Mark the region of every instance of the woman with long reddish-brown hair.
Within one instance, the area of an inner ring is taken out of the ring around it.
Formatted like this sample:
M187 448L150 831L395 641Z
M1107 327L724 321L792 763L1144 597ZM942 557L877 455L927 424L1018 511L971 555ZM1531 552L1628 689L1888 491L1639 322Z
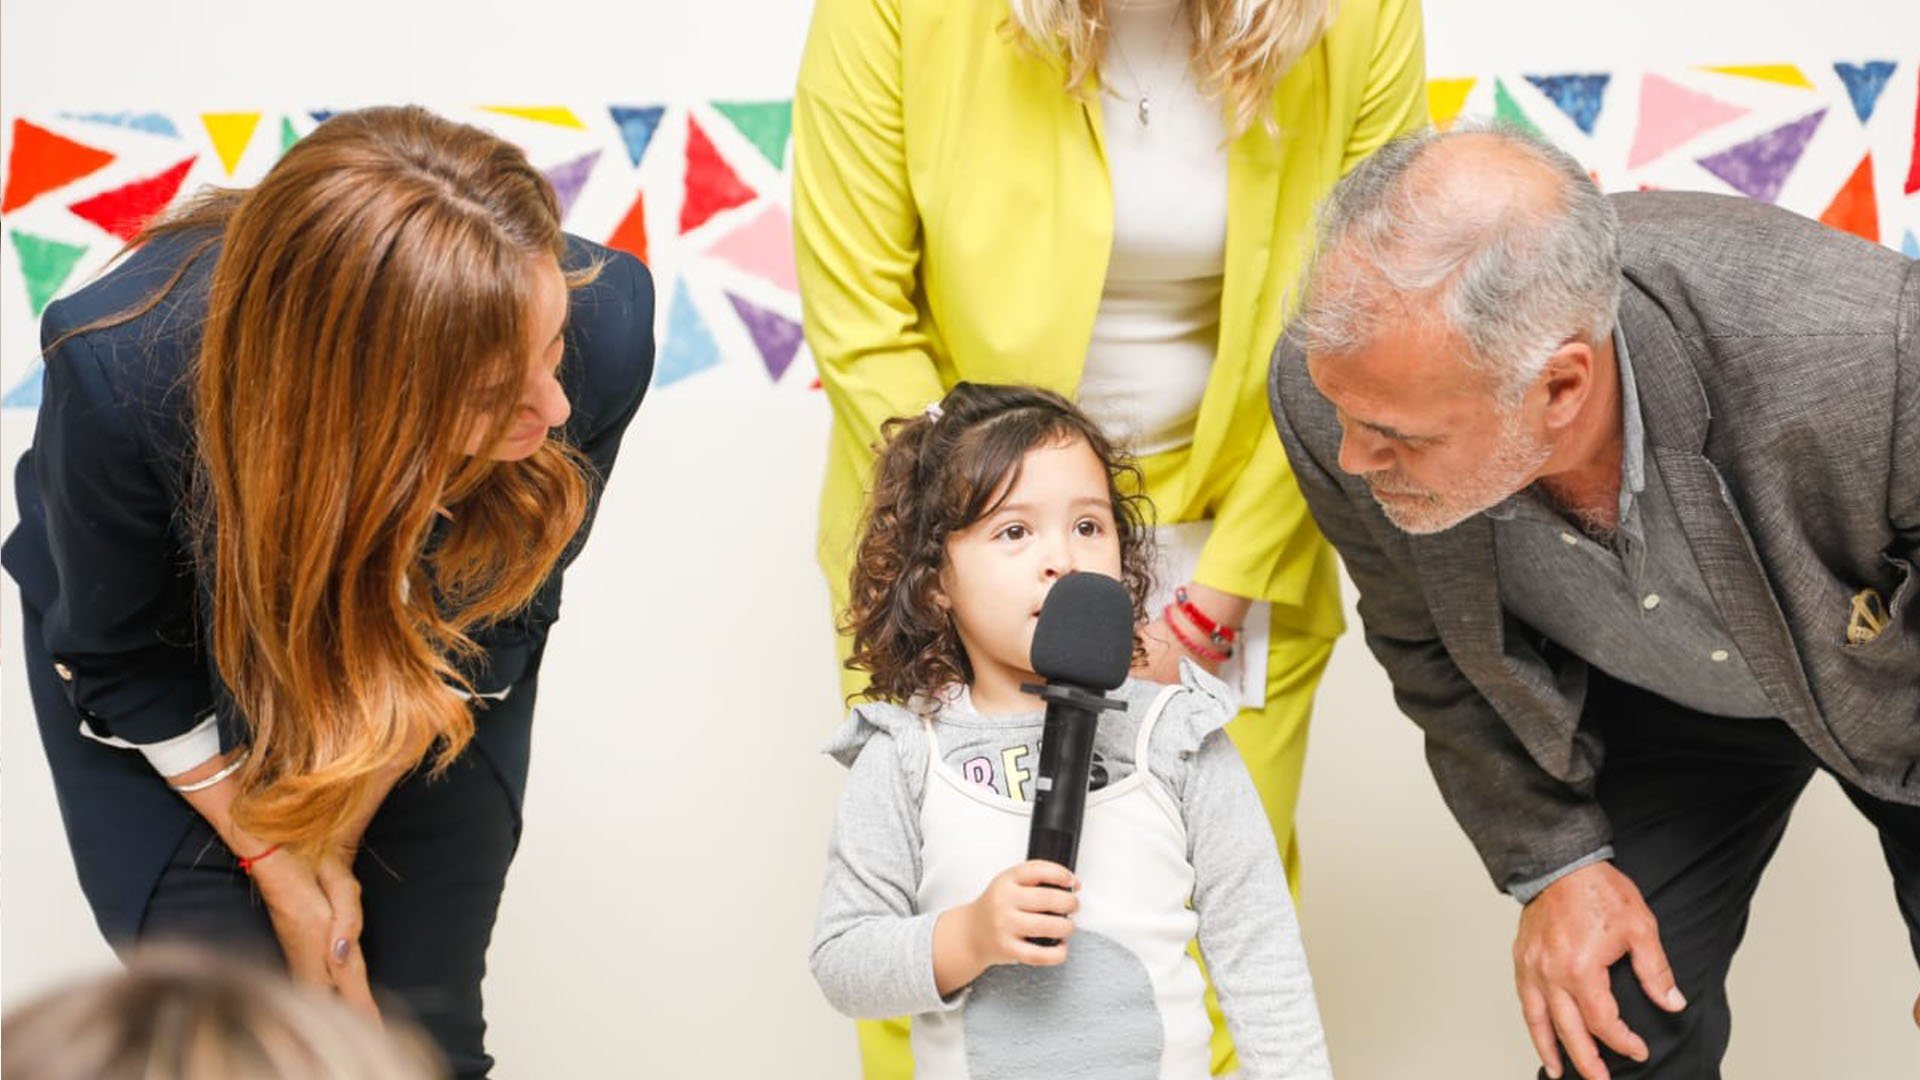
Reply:
M254 189L207 193L146 230L109 274L45 312L46 387L34 443L17 474L21 522L4 547L5 566L22 587L29 682L82 886L104 933L114 945L179 936L284 959L291 972L375 1013L374 987L417 1016L462 1076L487 1073L479 992L485 949L516 840L538 666L560 601L561 570L578 552L621 439L652 374L652 282L639 261L562 234L554 191L513 145L414 107L338 114L292 148Z

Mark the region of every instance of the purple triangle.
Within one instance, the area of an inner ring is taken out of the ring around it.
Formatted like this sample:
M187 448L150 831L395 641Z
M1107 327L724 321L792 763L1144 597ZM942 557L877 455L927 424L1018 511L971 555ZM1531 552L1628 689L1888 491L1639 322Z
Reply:
M579 158L553 167L545 172L545 176L553 187L559 203L560 216L563 221L584 187L601 154L598 149Z
M1828 110L1824 109L1713 155L1699 159L1699 164L1739 191L1757 200L1773 203Z
M778 382L793 360L803 337L801 325L780 315L751 303L730 292L726 295L750 333L773 381Z

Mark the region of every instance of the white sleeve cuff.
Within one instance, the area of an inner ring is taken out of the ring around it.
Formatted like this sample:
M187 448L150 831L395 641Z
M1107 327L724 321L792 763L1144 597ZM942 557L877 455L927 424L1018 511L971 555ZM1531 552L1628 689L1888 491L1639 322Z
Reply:
M217 716L210 708L189 731L157 743L136 744L117 737L100 735L84 719L80 723L80 733L85 737L108 746L139 751L155 771L164 777L184 773L218 755L221 750Z

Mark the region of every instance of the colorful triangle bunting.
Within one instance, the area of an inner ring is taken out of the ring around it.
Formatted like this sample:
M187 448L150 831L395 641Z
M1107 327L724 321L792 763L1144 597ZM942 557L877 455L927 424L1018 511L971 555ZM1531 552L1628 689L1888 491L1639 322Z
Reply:
M158 112L136 113L128 111L113 113L62 113L63 117L79 121L120 127L166 137L179 138L179 130L170 118Z
M713 102L713 108L724 116L777 168L783 168L787 146L791 131L791 103L788 99L770 102Z
M697 122L689 116L686 155L685 191L679 222L680 232L684 234L699 226L721 211L750 202L756 196L721 157Z
M644 192L637 193L630 208L606 243L608 247L631 253L643 263L650 263L645 219Z
M27 289L31 313L37 318L67 279L87 248L82 245L68 244L10 230L10 236L16 251Z
M335 114L330 110L310 110L309 114L316 125L323 123Z
M295 129L289 116L283 116L281 128L281 142L280 153L283 155L295 145L301 137Z
M720 363L719 351L712 334L692 304L683 281L676 284L673 302L670 309L668 330L655 373L655 384L664 387L716 366Z
M558 106L480 106L483 110L503 115L585 131L586 126L569 108Z
M1703 132L1745 115L1748 110L1686 88L1659 75L1648 73L1643 77L1640 95L1638 126L1627 162L1629 169L1635 169L1662 156Z
M1610 81L1609 74L1566 74L1549 76L1525 76L1537 89L1575 122L1583 133L1592 136L1604 99L1604 92Z
M1901 250L1904 255L1911 259L1920 260L1920 239L1913 230L1907 230L1902 241Z
M750 302L730 292L727 296L753 340L773 381L777 383L790 365L802 341L802 329L800 324Z
M90 174L115 160L113 154L66 138L17 117L13 124L12 143L4 192L0 194L0 213L11 212L29 203L39 196Z
M1541 135L1539 129L1526 115L1512 96L1503 80L1496 80L1495 109L1495 118L1497 123L1515 128L1537 137Z
M1879 97L1896 69L1896 63L1891 61L1871 61L1864 64L1837 62L1832 66L1846 87L1858 118L1864 124L1869 120Z
M42 399L44 368L44 362L36 357L25 377L0 399L0 408L13 409L38 409Z
M1721 74L1758 80L1803 89L1814 89L1813 85L1796 66L1788 64L1760 65L1706 66L1703 70Z
M1766 202L1774 202L1787 177L1800 159L1806 147L1827 111L1823 108L1798 120L1767 132L1749 141L1699 160L1700 165L1749 197Z
M1477 79L1469 78L1430 80L1427 84L1427 94L1430 115L1436 128L1444 131L1450 128L1459 116Z
M148 220L172 201L198 158L187 158L163 172L73 204L68 208L75 214L123 240L132 240Z
M1872 158L1870 152L1861 162L1819 218L1822 223L1849 232L1876 243L1880 240L1876 198L1873 181Z
M633 107L611 106L609 110L629 153L632 164L637 168L642 160L664 114L664 107Z
M773 283L790 292L797 292L797 275L790 220L782 207L771 202L751 219L712 247L711 254L734 267Z
M601 154L601 150L596 150L546 171L545 176L554 189L559 205L561 220L565 219L584 187Z

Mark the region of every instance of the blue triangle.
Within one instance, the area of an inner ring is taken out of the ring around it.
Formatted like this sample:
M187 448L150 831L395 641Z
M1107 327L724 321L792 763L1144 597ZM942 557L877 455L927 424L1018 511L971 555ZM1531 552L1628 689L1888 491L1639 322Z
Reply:
M123 111L115 113L63 113L65 118L86 122L111 125L173 138L179 138L179 131L170 118L157 112L137 113Z
M664 114L664 107L632 107L610 106L609 110L615 123L619 128L634 167L639 165Z
M309 114L313 119L316 125L323 123L334 114L332 110L311 110Z
M41 403L43 381L44 361L36 359L27 375L0 399L0 408L9 409L38 409Z
M1901 249L1903 254L1911 259L1920 260L1920 240L1912 230L1908 230L1905 234Z
M1871 116L1878 99L1897 66L1894 61L1872 61L1864 64L1837 62L1833 65L1836 72L1846 86L1859 120L1864 124Z
M1567 74L1548 76L1525 76L1538 90L1574 121L1585 134L1592 135L1603 104L1603 94L1610 80L1610 74Z
M677 283L670 312L668 330L655 373L655 384L664 387L720 364L719 349L710 331L690 301L685 285L682 281Z

